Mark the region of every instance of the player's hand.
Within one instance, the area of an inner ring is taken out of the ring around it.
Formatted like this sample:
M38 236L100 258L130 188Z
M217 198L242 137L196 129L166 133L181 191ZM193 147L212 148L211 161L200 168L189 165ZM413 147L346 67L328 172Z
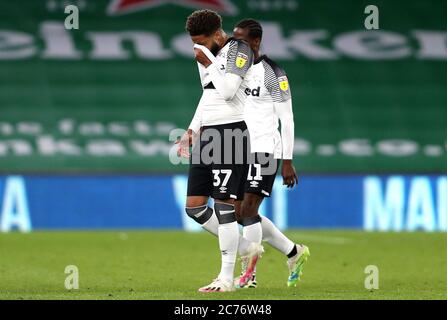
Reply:
M207 67L213 63L210 60L202 50L197 48L194 48L195 57L196 61L197 61L205 67Z
M193 142L193 131L190 129L184 133L182 137L175 142L175 144L178 144L177 155L180 157L190 158L190 154L189 149Z
M283 184L287 186L287 188L291 188L298 183L298 179L296 173L296 171L292 163L292 160L283 160L282 170Z

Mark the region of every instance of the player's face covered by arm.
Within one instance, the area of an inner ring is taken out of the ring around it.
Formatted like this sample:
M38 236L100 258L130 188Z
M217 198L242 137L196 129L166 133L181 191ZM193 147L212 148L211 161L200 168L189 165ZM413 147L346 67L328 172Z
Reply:
M222 96L227 101L232 99L242 83L243 79L253 62L253 53L249 46L245 42L239 41L231 40L229 49L227 53L227 61L224 74L221 72L216 64L211 64L208 68L212 81L216 89Z
M214 34L210 36L201 35L195 36L190 37L194 44L200 45L204 47L209 50L212 54L213 56L217 55L217 54L220 49L220 47L216 39L217 35L217 33Z

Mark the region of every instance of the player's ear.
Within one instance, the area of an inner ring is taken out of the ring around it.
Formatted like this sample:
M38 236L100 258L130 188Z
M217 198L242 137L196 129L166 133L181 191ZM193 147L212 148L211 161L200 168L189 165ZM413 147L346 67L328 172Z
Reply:
M218 29L213 35L214 41L220 45L224 44L223 43L224 38L224 34L222 29Z

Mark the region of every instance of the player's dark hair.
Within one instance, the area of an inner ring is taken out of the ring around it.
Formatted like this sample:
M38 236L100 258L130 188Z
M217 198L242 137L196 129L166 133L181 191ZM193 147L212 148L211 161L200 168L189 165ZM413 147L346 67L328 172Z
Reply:
M222 20L220 15L213 11L205 9L206 10L199 10L195 11L187 18L186 25L186 31L192 36L203 35L208 36L212 34L218 30L222 28Z
M257 21L253 19L243 19L237 23L235 27L249 30L249 37L253 39L259 38L262 39L263 30L261 24Z

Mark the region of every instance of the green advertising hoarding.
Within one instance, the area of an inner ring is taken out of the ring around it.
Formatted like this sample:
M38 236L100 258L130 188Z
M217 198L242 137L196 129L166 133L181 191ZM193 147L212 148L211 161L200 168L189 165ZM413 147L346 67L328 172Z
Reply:
M168 135L174 128L187 128L202 92L196 65L192 56L192 44L184 30L185 18L196 8L210 7L222 13L225 31L231 32L233 25L242 18L250 17L261 20L264 28L263 51L276 61L287 71L292 90L295 116L295 165L300 172L317 173L370 172L441 172L447 169L447 3L440 1L373 1L379 11L379 30L366 30L364 26L366 1L293 0L289 1L236 1L232 0L196 1L114 0L78 1L42 0L12 2L1 0L0 8L0 171L5 172L23 171L42 172L173 172L186 171L186 165L173 165L168 158L172 145ZM63 10L66 4L75 4L79 10L79 30L67 30L64 25L67 15Z

